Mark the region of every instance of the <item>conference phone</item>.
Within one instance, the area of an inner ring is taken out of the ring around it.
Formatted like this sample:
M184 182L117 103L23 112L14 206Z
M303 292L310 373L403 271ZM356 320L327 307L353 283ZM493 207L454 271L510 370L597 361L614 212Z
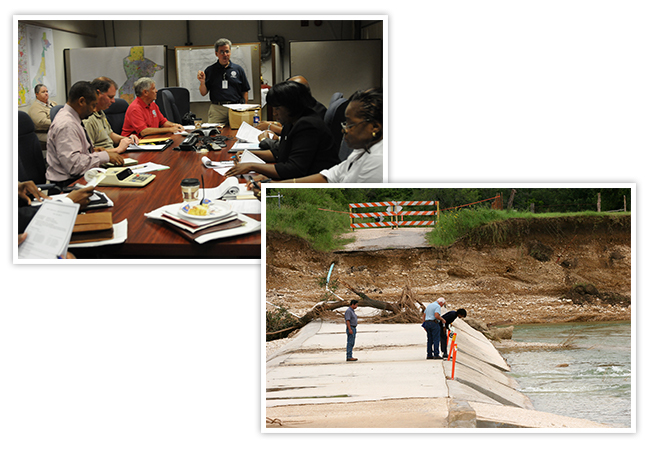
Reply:
M213 150L220 150L228 145L226 143L227 137L221 135L216 128L211 128L213 129L196 130L189 134L174 150L191 151L197 151L202 149Z

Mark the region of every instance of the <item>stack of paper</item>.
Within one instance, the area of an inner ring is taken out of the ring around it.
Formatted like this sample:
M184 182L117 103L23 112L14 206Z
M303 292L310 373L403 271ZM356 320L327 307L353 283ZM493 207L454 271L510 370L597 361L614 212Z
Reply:
M212 213L207 216L193 216L187 212L191 206L186 203L167 205L145 214L146 218L160 220L172 226L174 230L178 232L185 237L198 243L202 243L212 240L249 233L261 229L260 222L233 211L227 202L215 200L210 202L213 206Z
M80 207L79 204L46 200L31 220L25 231L27 236L25 240L18 248L18 259L55 259L65 257L76 218Z
M226 107L236 111L243 111L259 109L261 105L257 104L226 104L228 105L223 105Z

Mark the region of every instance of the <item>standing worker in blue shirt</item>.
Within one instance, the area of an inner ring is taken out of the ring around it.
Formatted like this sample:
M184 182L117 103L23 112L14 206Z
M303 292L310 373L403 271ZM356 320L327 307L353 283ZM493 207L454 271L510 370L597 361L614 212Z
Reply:
M208 122L225 124L229 124L228 115L229 109L223 105L248 103L248 93L250 86L243 68L230 61L232 42L225 38L221 38L215 42L215 51L218 61L210 66L204 71L199 71L197 77L200 83L199 90L202 96L209 94L211 103L208 114Z
M355 310L358 305L358 300L351 300L350 305L345 313L346 331L347 338L346 361L357 361L357 358L352 358L352 353L355 342L356 335L357 317Z
M426 307L423 316L423 322L422 326L425 330L427 334L427 359L443 359L439 353L441 331L441 327L445 327L445 320L441 314L441 307L446 303L445 299L441 297Z

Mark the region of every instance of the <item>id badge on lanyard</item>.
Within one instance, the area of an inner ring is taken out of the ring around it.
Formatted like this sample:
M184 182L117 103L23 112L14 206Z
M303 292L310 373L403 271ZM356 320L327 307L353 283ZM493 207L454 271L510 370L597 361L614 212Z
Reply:
M226 75L224 72L222 82L222 89L228 89L228 80L226 79Z

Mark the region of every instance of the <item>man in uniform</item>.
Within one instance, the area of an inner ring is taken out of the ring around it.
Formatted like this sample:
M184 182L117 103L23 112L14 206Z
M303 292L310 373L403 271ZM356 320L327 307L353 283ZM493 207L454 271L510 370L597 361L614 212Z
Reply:
M218 61L203 71L199 71L197 77L200 83L199 89L202 97L210 93L211 104L208 114L208 122L225 124L229 124L228 115L229 109L223 105L234 104L243 104L248 103L248 93L250 86L243 68L230 61L231 51L231 43L228 39L222 38L215 43L215 51Z

